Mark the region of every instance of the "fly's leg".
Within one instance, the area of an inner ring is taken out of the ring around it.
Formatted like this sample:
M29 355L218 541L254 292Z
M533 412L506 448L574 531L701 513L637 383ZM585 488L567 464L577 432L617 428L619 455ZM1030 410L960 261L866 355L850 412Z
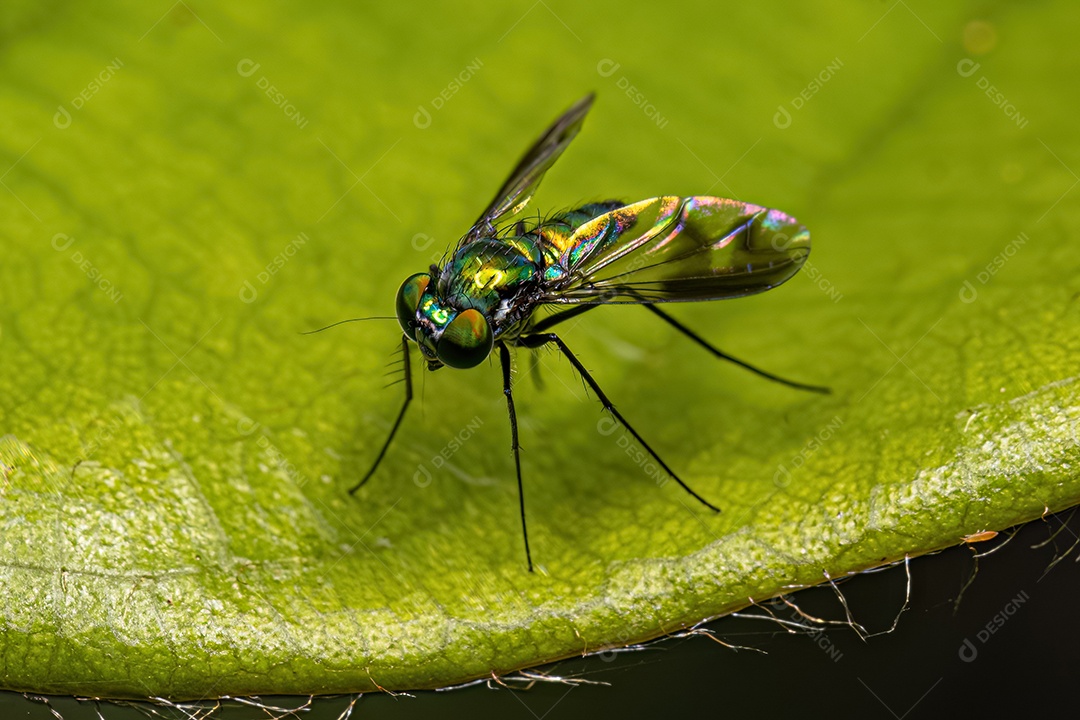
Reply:
M720 350L670 315L652 304L642 302L642 306L652 312L718 358L731 362L769 380L798 389L825 394L831 393L830 388L801 383L786 379L752 365ZM599 305L578 305L551 315L543 319L528 329L529 333L541 333L564 321L573 318Z
M570 319L599 306L595 304L580 304L567 309L552 314L544 318L525 330L529 334L535 334L542 333L561 322Z
M751 365L724 352L715 347L671 316L654 305L645 303L643 307L652 312L718 358L731 362L769 380L798 389L825 394L831 393L830 388L805 384L785 379Z
M508 348L505 344L500 342L499 348L503 379L503 390L506 397L511 430L512 449L514 456L519 496L520 513L527 563L529 572L533 572L533 567L528 539L520 461L517 419L512 392L511 365L511 360Z
M658 455L628 422L616 408L590 374L568 347L563 340L553 333L525 335L517 340L518 344L524 347L535 349L550 343L554 343L574 367L597 396L604 408L614 416L638 442L679 485L703 505L716 512L721 512L718 508L703 498L686 484Z
M409 357L409 348L407 336L402 335L402 342L405 394L405 398L396 420L386 441L368 472L354 487L349 490L350 494L354 493L362 487L373 475L384 457L398 430L407 409L413 397L411 369Z
M527 329L528 334L539 333L549 329L559 323L577 316L598 306L591 304L581 304L552 314L542 319ZM539 355L534 352L531 356L530 370L537 388L543 389L543 384L540 373Z

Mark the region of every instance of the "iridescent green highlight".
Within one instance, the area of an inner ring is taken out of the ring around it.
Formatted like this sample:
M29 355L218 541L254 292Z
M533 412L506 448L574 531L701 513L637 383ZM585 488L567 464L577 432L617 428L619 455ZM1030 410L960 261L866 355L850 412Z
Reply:
M536 244L522 236L511 243L493 239L477 241L464 246L454 255L441 276L440 285L441 295L454 306L463 309L472 308L484 313L494 312L502 299L514 296L525 285L536 282L536 277L539 273L538 262L542 256Z

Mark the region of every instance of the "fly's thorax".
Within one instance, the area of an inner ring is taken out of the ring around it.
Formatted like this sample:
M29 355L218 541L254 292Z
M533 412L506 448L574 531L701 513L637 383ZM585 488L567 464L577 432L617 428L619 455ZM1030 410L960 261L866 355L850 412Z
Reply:
M450 306L461 309L475 309L489 319L496 329L519 312L521 303L537 288L542 276L540 249L525 237L519 237L510 242L503 240L481 240L467 244L458 250L441 272L438 284L440 294Z

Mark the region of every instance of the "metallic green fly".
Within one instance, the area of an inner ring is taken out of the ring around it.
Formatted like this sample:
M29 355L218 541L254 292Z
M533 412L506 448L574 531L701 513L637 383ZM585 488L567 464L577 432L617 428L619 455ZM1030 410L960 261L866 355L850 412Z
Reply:
M594 98L589 94L566 111L525 154L487 208L458 243L443 266L407 277L396 295L396 314L403 332L405 398L393 427L369 471L349 492L355 492L372 477L391 444L413 397L409 342L417 344L429 371L446 366L461 369L476 367L498 348L509 417L526 557L530 572L533 568L527 534L516 415L511 382L510 346L533 349L553 344L567 359L607 409L684 490L713 512L720 510L689 487L628 423L565 342L551 328L600 304L629 303L642 305L719 358L733 362L769 379L802 389L826 393L828 389L787 381L721 352L654 304L742 297L773 288L792 277L806 260L811 246L807 229L785 213L734 200L704 196L685 197L661 196L629 204L619 201L597 202L533 221L515 219L530 201L544 175L578 133ZM562 305L570 307L538 319L538 308Z

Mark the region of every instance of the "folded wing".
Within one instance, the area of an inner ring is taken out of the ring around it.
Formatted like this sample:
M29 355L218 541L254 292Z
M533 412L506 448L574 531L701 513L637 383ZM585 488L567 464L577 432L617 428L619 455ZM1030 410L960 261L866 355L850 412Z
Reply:
M804 263L810 251L809 232L800 222L779 211L728 199L704 196L687 197L663 196L626 205L592 219L579 227L566 245L558 264L567 272L562 279L552 284L542 303L646 303L680 301L700 301L744 296L771 289L793 276Z

